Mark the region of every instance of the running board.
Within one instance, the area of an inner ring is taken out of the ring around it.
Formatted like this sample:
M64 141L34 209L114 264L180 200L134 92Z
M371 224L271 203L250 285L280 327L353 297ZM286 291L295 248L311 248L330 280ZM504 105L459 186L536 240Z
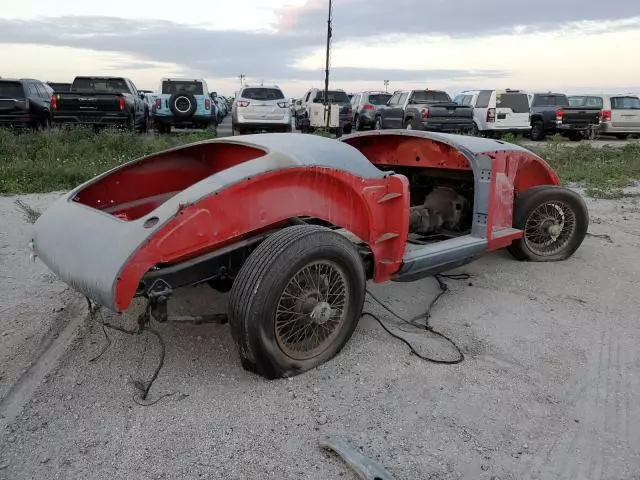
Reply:
M403 267L393 276L392 281L401 282L408 282L439 273L470 263L482 255L487 251L488 244L486 239L468 235L450 239L437 243L421 246L412 245L406 252L403 259Z

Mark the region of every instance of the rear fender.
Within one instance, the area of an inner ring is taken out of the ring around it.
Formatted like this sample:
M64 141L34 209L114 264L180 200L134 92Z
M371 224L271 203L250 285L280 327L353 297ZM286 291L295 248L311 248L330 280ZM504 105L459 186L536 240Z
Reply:
M540 157L523 147L498 140L468 136L444 134L434 132L397 130L384 130L369 132L361 132L342 137L340 141L350 144L359 150L375 165L396 166L394 165L473 171L475 192L472 235L487 238L490 251L504 247L522 236L522 231L512 229L513 203L518 194L537 185L557 185L561 182L553 169Z
M214 250L242 239L293 217L310 216L319 218L346 229L368 244L374 256L374 282L386 281L400 268L408 234L409 208L409 188L407 178L398 174L376 179L365 179L342 170L328 168L306 167L269 172L227 187L190 205L180 205L175 217L154 233L147 241L125 264L116 281L116 306L118 311L126 310L135 294L142 276L152 267L161 263L177 263Z
M559 185L560 181L558 176L544 160L536 155L523 149L499 151L486 154L491 160L492 170L491 174L488 215L487 220L487 236L489 243L489 249L493 250L507 246L514 240L522 237L522 232L512 228L514 202L517 195L533 187L541 185Z

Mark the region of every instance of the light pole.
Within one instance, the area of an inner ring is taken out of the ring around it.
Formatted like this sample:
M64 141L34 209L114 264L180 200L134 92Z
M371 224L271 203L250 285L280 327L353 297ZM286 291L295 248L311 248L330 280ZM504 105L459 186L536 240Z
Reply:
M329 70L330 52L330 48L332 33L332 0L329 0L329 6L327 26L326 60L325 77L324 100L325 109L326 115L326 126L328 132L330 123L330 105L328 100L329 80Z
M388 87L390 82L389 80L385 80L383 81L385 88L385 92L389 93L388 92Z

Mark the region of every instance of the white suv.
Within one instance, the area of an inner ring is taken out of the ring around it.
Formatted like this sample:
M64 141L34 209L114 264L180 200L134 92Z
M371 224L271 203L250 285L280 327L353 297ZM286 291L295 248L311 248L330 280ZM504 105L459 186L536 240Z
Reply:
M474 134L488 135L507 133L527 133L531 130L530 115L530 104L527 92L506 89L508 90L475 90L462 92L453 99L458 104L474 107Z
M270 86L251 86L245 85L237 93L232 109L232 127L233 135L240 135L250 132L268 131L277 132L292 132L290 105L280 88L276 85Z

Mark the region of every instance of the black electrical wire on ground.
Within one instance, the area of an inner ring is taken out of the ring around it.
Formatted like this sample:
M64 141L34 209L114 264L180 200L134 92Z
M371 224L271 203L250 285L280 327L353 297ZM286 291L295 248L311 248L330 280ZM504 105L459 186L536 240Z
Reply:
M159 362L151 378L147 383L146 386L140 382L133 382L136 387L140 392L140 396L143 401L147 399L150 389L157 378L163 366L166 352L166 346L164 341L158 331L148 326L150 319L150 306L146 307L144 312L138 316L136 329L127 329L120 326L105 322L104 318L98 307L93 305L90 299L86 298L89 308L89 314L93 316L98 313L101 319L101 325L105 338L105 343L100 352L88 361L93 362L97 360L111 347L111 340L107 332L107 329L115 330L130 335L138 335L147 331L157 338L160 348ZM132 399L137 404L141 406L150 406L156 404L162 399L176 394L177 392L165 394L152 402L144 403L137 400L135 393Z
M410 349L411 353L415 355L421 359L432 363L449 365L461 363L465 358L463 353L458 345L450 338L444 334L435 330L430 326L429 321L431 317L431 310L437 302L449 289L448 285L444 281L445 278L453 280L469 280L470 274L436 274L434 277L438 283L440 291L431 301L424 312L410 320L404 318L394 311L367 289L367 294L380 306L394 317L405 323L415 327L419 326L437 337L441 338L451 344L458 354L458 358L454 360L443 360L425 356L420 354L408 340L392 332L376 314L367 311L363 312L362 316L368 316L376 320L381 327L390 335L406 344ZM424 318L424 325L417 324L416 321Z
M361 317L368 316L376 320L388 334L406 344L414 355L426 361L438 364L458 364L465 360L464 354L455 342L443 333L437 331L430 326L431 311L437 301L450 289L443 279L466 280L471 276L467 274L436 274L434 277L438 283L440 291L431 301L423 313L409 320L404 318L394 311L367 289L366 293L381 307L402 322L415 327L420 327L434 335L450 343L458 353L459 358L452 360L443 360L421 355L408 340L392 332L377 315L372 312L364 311ZM140 335L146 331L152 334L157 338L160 348L159 362L151 378L145 386L142 382L132 382L140 392L141 399L144 401L163 367L166 351L166 345L158 331L148 326L150 319L150 306L146 307L144 312L138 316L136 329L129 329L113 324L105 322L104 318L98 306L93 305L92 301L87 297L89 315L94 317L96 313L100 315L101 321L101 327L106 341L100 352L88 361L94 362L101 358L110 347L112 343L106 329L110 329L130 335ZM168 394L164 394L152 402L144 403L137 400L135 394L132 401L141 406L152 406L167 397L175 395L178 391ZM423 325L417 324L416 321L421 319L425 320Z

